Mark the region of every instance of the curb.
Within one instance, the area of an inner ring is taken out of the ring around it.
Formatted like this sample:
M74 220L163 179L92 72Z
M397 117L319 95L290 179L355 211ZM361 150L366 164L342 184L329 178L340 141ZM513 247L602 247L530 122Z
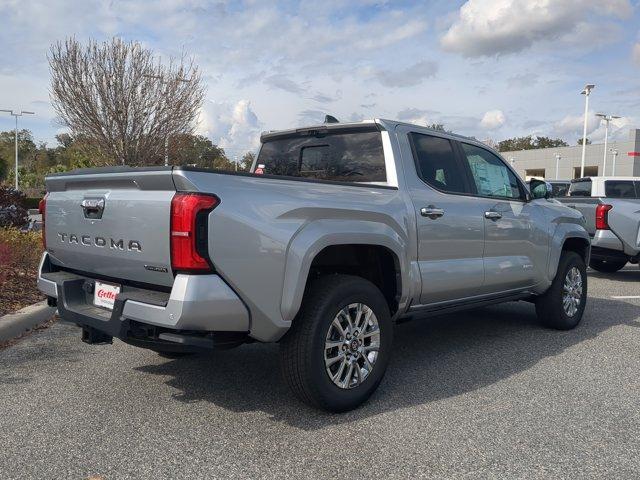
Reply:
M0 318L0 342L5 342L21 335L27 331L45 322L51 318L55 312L56 308L47 306L46 300L38 303L28 306L14 313L5 315Z

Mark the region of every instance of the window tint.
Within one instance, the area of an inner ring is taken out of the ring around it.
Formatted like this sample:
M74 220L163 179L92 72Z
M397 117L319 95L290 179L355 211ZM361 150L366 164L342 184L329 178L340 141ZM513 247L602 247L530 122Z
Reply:
M266 141L261 148L256 164L264 174L289 176L352 182L386 182L386 171L381 136L379 130L350 132L345 131L314 136L310 135L281 138Z
M591 197L592 185L592 181L589 179L583 180L572 182L569 191L569 196Z
M461 193L465 193L464 174L456 159L452 144L449 140L443 138L415 133L411 133L410 138L413 145L417 171L421 179L429 185L437 189L448 192Z
M491 197L512 198L521 198L522 194L519 183L515 175L504 163L500 158L485 149L469 144L461 143L462 147L472 175L478 195Z
M607 180L605 183L605 196L611 198L638 198L638 191L637 193L633 181L624 181Z
M566 196L569 188L570 183L552 183L552 197L561 197Z

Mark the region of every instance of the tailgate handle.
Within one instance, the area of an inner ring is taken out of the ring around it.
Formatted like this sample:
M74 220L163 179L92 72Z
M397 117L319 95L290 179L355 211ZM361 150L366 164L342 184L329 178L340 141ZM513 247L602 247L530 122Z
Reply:
M105 202L104 198L85 198L81 203L83 210L85 218L94 219L101 219L103 213Z

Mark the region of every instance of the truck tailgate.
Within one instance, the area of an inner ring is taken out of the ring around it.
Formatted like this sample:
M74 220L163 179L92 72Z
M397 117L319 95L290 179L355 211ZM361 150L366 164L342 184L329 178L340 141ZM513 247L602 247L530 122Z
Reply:
M608 221L611 229L621 240L625 246L625 252L632 255L636 254L640 248L640 200L630 199L606 199L605 202L614 206L609 212Z
M47 178L46 225L45 231L47 248L53 264L84 272L113 278L166 286L171 286L174 280L170 263L170 209L175 190L171 168L135 169L114 171L95 169L90 173L58 175Z

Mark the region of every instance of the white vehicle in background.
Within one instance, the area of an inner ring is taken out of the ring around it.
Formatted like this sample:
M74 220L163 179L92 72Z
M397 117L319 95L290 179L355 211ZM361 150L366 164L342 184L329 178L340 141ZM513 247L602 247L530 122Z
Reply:
M586 177L572 180L567 197L560 197L555 199L580 211L586 219L586 227L591 237L592 247L590 265L595 270L609 273L618 271L629 262L638 264L640 257L640 177Z

